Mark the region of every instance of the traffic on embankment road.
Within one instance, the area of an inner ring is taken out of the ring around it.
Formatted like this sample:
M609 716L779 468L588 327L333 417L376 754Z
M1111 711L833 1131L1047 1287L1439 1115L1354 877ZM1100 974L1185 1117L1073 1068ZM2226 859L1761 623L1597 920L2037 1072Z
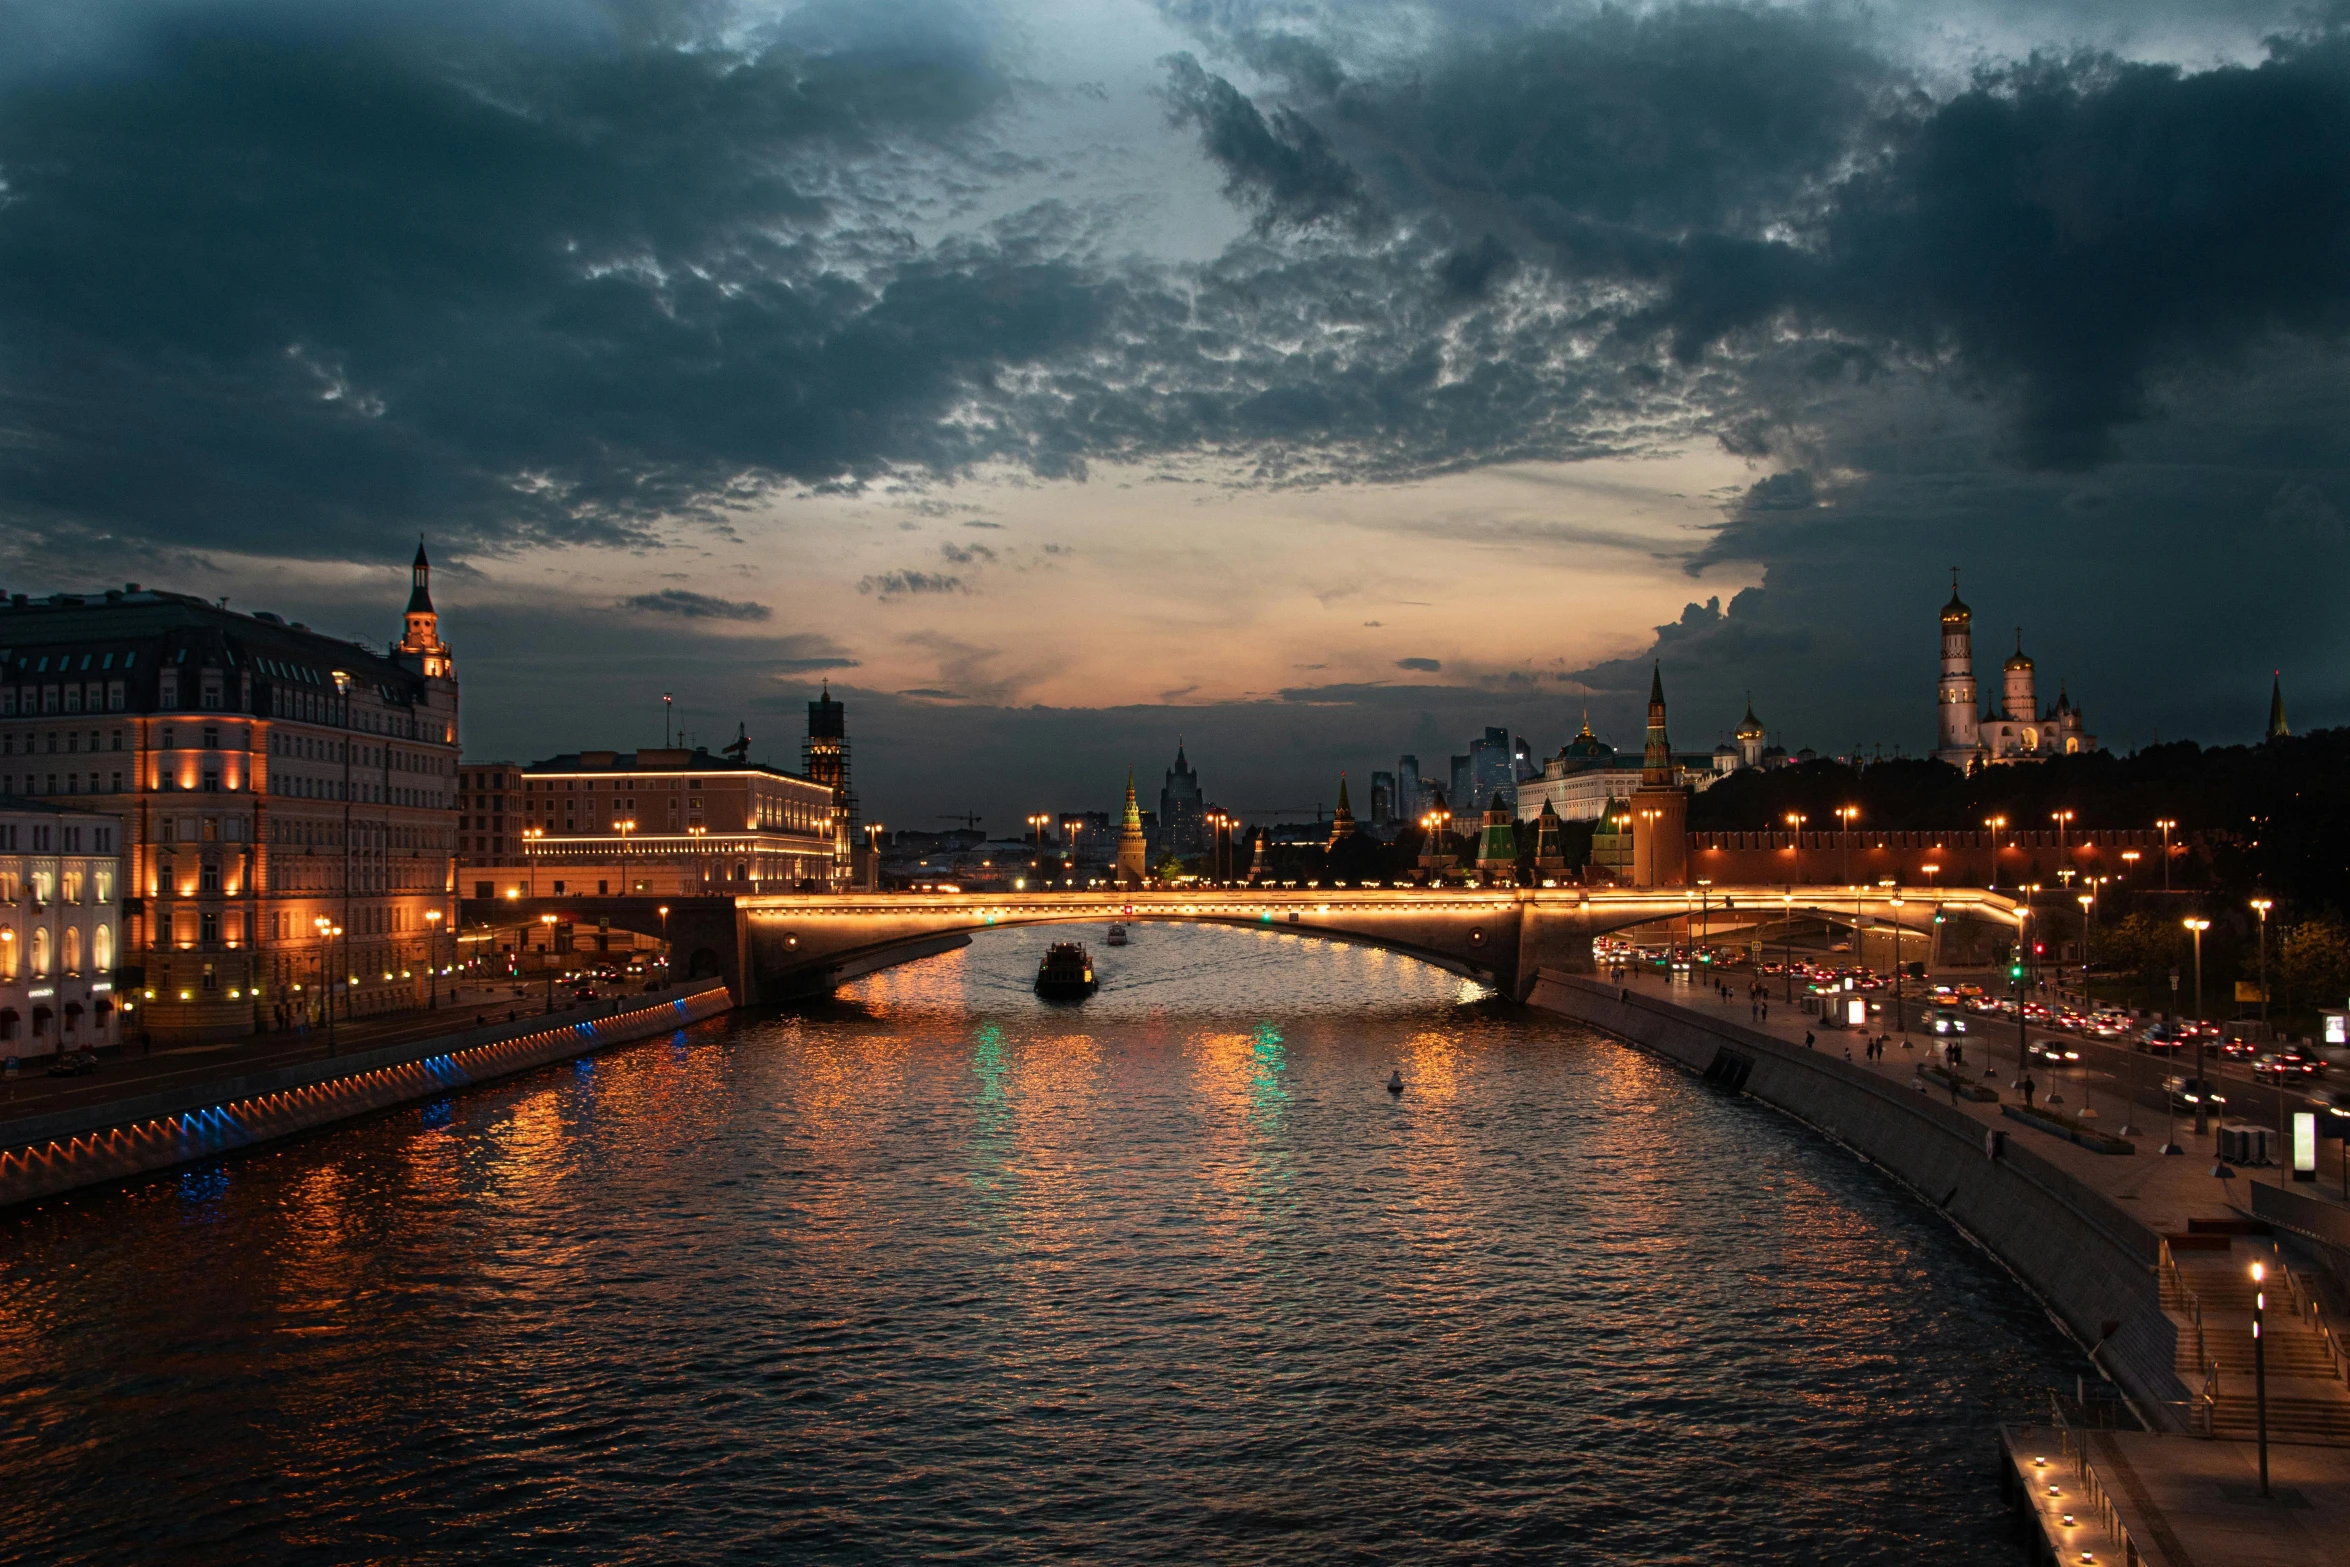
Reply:
M2198 1043L2191 1026L2132 1017L2125 1031L2100 1013L2106 1032L2091 1031L2085 1010L2071 1024L2061 999L2043 1007L2038 989L2026 991L2026 1015L2019 1025L2013 998L1998 993L2005 971L1945 971L1895 987L1892 977L1839 969L1831 962L1767 962L1763 964L1681 964L1614 942L1600 951L1602 973L1677 981L1685 992L1703 996L1715 983L1728 984L1739 1016L1749 1015L1753 985L1761 984L1771 1020L1843 1042L1884 1034L1895 1042L1889 1061L1943 1061L1955 1046L1968 1074L1997 1086L2005 1098L2021 1101L2021 1082L2029 1077L2034 1103L2116 1128L2128 1122L2150 1139L2149 1152L2167 1144L2174 1126L2191 1127L2201 1097L2208 1125L2247 1123L2267 1129L2273 1161L2287 1145L2290 1114L2310 1110L2330 1124L2350 1120L2350 1067L2331 1065L2312 1050L2305 1068L2271 1079L2259 1067L2271 1053L2297 1053L2287 1044L2247 1046L2206 1025ZM2302 1194L2315 1196L2319 1187L2350 1200L2350 1161L2333 1141L2319 1183L2301 1182ZM1848 1026L1834 1016L1856 995L1866 1006L1865 1024ZM1854 992L1825 988L1837 972L1865 974ZM2217 1156L2217 1142L2198 1144Z

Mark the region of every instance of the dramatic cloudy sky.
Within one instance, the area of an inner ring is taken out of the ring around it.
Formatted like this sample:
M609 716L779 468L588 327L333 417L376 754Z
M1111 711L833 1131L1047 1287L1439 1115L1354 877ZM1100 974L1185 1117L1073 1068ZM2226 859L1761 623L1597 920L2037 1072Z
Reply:
M867 805L889 822L1108 804L1126 766L1162 768L1180 732L1224 804L1260 813L1306 806L1410 749L1434 766L1489 722L1555 750L1579 719L1635 745L1649 659L1662 658L1679 744L1709 747L1752 701L1791 747L1930 747L1937 609L1958 566L1994 665L2015 628L2110 744L2255 733L2276 666L2301 726L2350 718L2343 605L2350 492L2350 35L2322 8L2177 0L1605 6L1512 0L1030 0L757 4L707 0L0 0L0 586L37 593L139 578L379 640L395 631L406 554L429 535L477 755L656 741L664 689L692 730L794 758L802 703L824 676L849 700Z

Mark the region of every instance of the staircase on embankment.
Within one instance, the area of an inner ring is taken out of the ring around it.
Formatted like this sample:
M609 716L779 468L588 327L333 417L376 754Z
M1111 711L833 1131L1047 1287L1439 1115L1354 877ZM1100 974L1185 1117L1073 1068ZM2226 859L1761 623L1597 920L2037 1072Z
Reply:
M2162 1275L2162 1305L2178 1325L2178 1373L2199 1398L2199 1427L2214 1437L2249 1440L2257 1434L2258 1422L2253 1325L2256 1292L2266 1291L2261 1335L2265 1341L2268 1435L2271 1442L2350 1447L2350 1382L2345 1381L2346 1362L2326 1316L2271 1243L2252 1236L2199 1235L2167 1237ZM2253 1262L2262 1263L2267 1277L2257 1285L2250 1274Z

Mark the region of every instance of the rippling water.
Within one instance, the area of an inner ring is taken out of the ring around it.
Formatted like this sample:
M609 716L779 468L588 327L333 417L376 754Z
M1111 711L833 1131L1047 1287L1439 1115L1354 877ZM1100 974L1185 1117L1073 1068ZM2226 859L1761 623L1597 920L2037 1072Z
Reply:
M1925 1210L1802 1129L1568 1024L1484 1002L1457 978L1381 953L1256 932L1141 926L1088 1005L1050 1009L1028 993L1041 934L995 932L966 951L872 977L813 1014L720 1023L257 1155L0 1219L0 1551L39 1561L328 1561L1489 1560L2006 1563L2019 1559L1996 1498L1989 1424L2036 1408L2081 1362L2017 1287Z

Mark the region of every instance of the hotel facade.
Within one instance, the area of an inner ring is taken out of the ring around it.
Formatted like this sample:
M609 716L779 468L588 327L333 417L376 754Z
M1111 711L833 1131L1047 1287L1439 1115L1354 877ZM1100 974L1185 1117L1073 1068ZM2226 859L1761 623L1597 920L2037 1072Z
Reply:
M341 1017L418 1005L453 912L458 689L451 651L439 638L423 549L417 551L402 637L382 653L264 613L242 614L198 598L128 585L101 593L13 596L0 605L0 792L110 816L120 824L116 995L135 991L142 1025L159 1039L222 1039L320 1016L328 994Z

